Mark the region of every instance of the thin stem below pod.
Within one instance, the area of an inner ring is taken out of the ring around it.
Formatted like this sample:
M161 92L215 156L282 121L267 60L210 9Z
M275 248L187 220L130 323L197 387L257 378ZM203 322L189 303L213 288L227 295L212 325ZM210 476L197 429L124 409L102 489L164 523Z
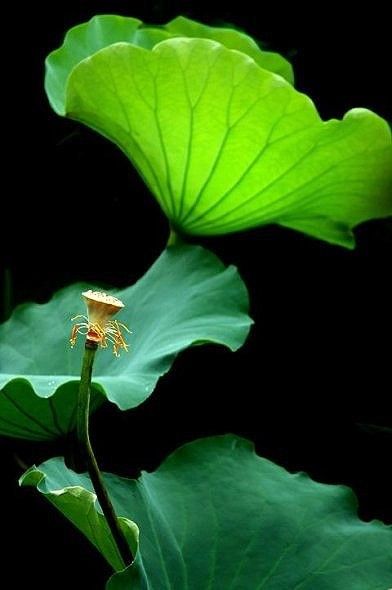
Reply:
M91 444L89 436L89 416L90 390L93 366L97 344L93 341L86 339L85 349L82 366L78 400L77 417L77 435L82 455L96 495L124 565L124 567L130 564L133 560L133 556L126 539L121 529L112 503L110 499L101 473L98 466Z

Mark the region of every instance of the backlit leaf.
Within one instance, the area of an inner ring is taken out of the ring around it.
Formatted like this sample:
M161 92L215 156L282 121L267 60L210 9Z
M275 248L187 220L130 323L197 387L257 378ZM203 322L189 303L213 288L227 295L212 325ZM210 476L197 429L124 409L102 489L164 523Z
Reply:
M253 58L260 66L281 75L292 82L293 76L291 65L279 54L262 50L252 38L234 29L210 27L184 17L179 17L160 27L145 25L138 19L134 18L114 15L97 15L87 22L70 29L65 38L63 45L48 56L46 63L45 88L50 102L54 110L60 114L65 114L66 87L69 75L77 64L102 49L115 43L124 42L149 49L161 41L173 37L195 37L208 38L218 41L229 48L239 50Z
M77 65L69 76L64 114L80 121L99 131L118 145L132 161L159 202L173 227L185 233L198 235L223 234L270 223L277 223L349 248L355 244L351 228L363 221L392 214L392 148L390 131L386 122L370 111L359 109L350 110L342 120L322 121L310 99L297 91L281 77L261 68L246 55L210 40L177 38L163 41L149 51L123 42L103 49Z

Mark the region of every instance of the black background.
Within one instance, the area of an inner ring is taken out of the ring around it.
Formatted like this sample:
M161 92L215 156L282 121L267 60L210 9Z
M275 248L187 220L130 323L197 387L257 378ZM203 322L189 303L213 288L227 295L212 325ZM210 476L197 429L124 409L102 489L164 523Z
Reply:
M104 469L135 476L140 469L154 470L164 457L182 443L205 435L232 432L254 440L258 452L292 471L305 470L318 481L351 485L358 496L362 518L392 520L390 471L391 435L362 426L368 424L392 426L390 407L391 262L392 221L366 223L357 229L358 248L351 252L275 227L200 241L226 261L237 265L250 291L252 315L256 322L245 348L235 354L209 345L184 352L147 402L134 412L121 413L108 405L93 418L96 451ZM365 10L355 8L343 15L341 6L316 4L313 8L266 6L243 0L235 6L195 2L70 2L10 7L11 21L3 20L4 33L10 36L3 64L7 105L3 111L4 126L10 125L9 140L5 142L11 162L5 173L3 200L2 265L12 270L14 304L28 300L45 302L55 290L77 279L123 287L135 281L154 261L166 244L168 229L164 216L124 156L109 142L73 122L62 120L50 110L43 89L43 60L48 52L59 45L66 30L98 13L116 13L140 17L148 22L164 22L180 13L210 24L233 23L293 60L298 88L312 96L324 118L339 117L352 106L367 106L391 121L391 98L387 91L389 66L388 18L375 2ZM4 440L0 444L2 472L2 535L7 545L7 559L2 561L1 574L4 581L17 570L16 586L47 589L60 586L78 588L89 578L89 588L103 588L109 570L78 532L31 490L18 490L16 481L21 471L14 454L28 464L65 452L62 440L52 446ZM85 255L85 243L95 237L96 255Z

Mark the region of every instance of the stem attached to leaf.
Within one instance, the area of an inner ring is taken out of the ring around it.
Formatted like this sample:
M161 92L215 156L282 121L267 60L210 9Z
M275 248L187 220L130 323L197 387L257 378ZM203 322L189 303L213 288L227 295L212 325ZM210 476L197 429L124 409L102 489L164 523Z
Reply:
M89 411L91 378L97 343L87 338L85 346L79 390L77 414L77 434L82 454L96 495L116 545L125 567L133 562L133 556L123 532L120 527L114 508L107 491L100 471L92 448L89 436Z
M180 245L184 243L183 239L177 230L172 227L170 227L170 231L168 240L167 244L168 248L169 246L173 246Z

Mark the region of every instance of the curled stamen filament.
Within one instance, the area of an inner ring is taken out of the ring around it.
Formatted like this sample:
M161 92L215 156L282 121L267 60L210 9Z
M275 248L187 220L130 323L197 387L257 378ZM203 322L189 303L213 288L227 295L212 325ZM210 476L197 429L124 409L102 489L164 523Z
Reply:
M82 319L85 321L76 323L72 328L70 339L71 348L75 346L78 334L85 336L89 340L96 342L103 348L107 347L109 342L113 347L113 353L117 358L119 355L119 350L123 349L128 353L128 346L121 331L124 330L128 333L131 333L126 325L116 320L108 320L103 327L101 324L89 322L88 318L83 315L77 315L71 320Z

